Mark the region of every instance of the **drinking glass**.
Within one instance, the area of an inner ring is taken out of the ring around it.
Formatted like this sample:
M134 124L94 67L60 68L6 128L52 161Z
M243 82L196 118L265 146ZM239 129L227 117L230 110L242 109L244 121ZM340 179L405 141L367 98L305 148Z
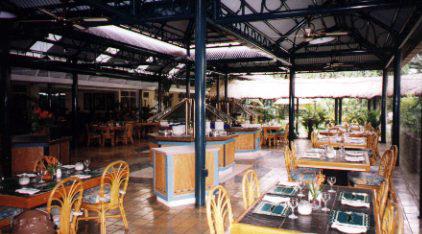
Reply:
M335 190L333 190L333 186L336 182L336 177L332 176L327 178L329 179L327 180L330 186L330 190L328 190L328 192L333 193L335 193Z
M0 179L0 189L3 189L3 182L5 178L6 177L1 176Z
M89 170L89 166L91 162L91 160L89 159L85 159L83 163L86 169L85 170L85 171L89 171L90 169Z
M290 219L294 219L298 218L295 214L295 209L298 205L298 199L295 197L291 197L289 201L288 200L288 204L291 209L292 213L288 216Z
M305 194L303 192L305 185L305 181L300 181L299 184L300 191L298 195L296 196L301 197L305 197Z
M327 203L330 199L330 193L326 192L323 192L322 195L322 199L324 203L324 207L320 210L325 211L327 212L331 210L327 207Z

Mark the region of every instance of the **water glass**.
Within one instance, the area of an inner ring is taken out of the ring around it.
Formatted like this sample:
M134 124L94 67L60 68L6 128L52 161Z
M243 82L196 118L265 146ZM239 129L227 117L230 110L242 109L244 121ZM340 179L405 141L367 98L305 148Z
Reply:
M305 194L303 192L305 185L305 181L300 181L299 184L300 191L298 195L296 196L301 197L305 197Z
M90 169L89 170L89 166L91 162L91 160L89 159L85 159L83 162L83 163L85 167L85 171L89 171Z
M327 207L327 203L330 199L330 193L326 192L323 192L322 195L322 199L324 203L324 207L320 210L327 212L331 210Z
M288 202L289 207L290 207L292 212L288 217L291 219L295 219L299 218L295 215L295 209L298 205L298 199L295 197L291 197L289 201Z
M335 190L333 190L333 186L336 182L336 177L332 176L330 178L329 176L327 182L328 182L330 186L330 190L328 190L328 192L333 193L335 193Z

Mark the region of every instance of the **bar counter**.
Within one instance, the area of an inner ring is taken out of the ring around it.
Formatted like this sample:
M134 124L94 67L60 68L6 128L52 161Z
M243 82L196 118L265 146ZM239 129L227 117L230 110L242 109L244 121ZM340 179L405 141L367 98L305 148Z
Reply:
M70 163L70 137L60 137L53 139L49 137L45 136L23 135L17 135L12 138L12 173L15 174L22 172L26 172L31 171L34 169L35 162L40 159L45 155L55 156L62 164L66 164Z
M233 134L237 135L235 145L235 151L238 152L255 152L259 150L260 150L261 134L261 129L259 128L247 128L237 127L233 127L227 130L227 131Z
M224 136L206 137L206 142L207 146L219 146L218 157L219 157L218 164L219 170L220 172L229 170L233 167L234 163L235 155L235 142L237 135L232 134ZM175 136L167 136L156 134L150 134L149 137L151 138L150 149L157 147L180 146L193 146L195 141L194 137L189 135ZM150 156L152 157L152 153Z
M195 151L194 146L169 146L171 147L155 148L152 149L153 157L153 169L154 167L153 180L154 193L157 197L157 200L167 206L171 207L195 203ZM214 186L218 185L219 181L218 160L218 152L221 147L215 146L206 146L206 168L208 171L208 175L206 179L206 189L209 189Z

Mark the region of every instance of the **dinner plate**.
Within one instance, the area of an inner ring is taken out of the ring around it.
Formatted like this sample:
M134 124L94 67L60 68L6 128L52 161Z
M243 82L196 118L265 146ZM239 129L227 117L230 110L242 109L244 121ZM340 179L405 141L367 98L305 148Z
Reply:
M345 226L339 225L334 227L332 227L343 233L353 234L366 233L367 231L366 229L366 231L355 229L351 229Z

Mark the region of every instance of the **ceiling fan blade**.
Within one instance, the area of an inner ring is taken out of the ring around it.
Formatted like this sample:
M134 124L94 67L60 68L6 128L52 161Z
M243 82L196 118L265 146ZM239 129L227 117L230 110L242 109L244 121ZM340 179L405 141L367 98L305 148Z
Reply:
M108 18L102 17L92 17L88 18L82 18L82 21L87 22L108 22L109 20Z
M39 8L39 11L43 13L52 17L53 18L58 19L59 17L53 13L45 9L41 8Z
M325 36L346 36L350 33L346 32L329 32L325 33Z
M39 19L36 19L32 20L20 20L16 22L21 23L54 23L58 21L56 19L44 20Z
M83 30L82 31L86 30L86 28L78 24L72 23L72 26L77 29L79 30Z

